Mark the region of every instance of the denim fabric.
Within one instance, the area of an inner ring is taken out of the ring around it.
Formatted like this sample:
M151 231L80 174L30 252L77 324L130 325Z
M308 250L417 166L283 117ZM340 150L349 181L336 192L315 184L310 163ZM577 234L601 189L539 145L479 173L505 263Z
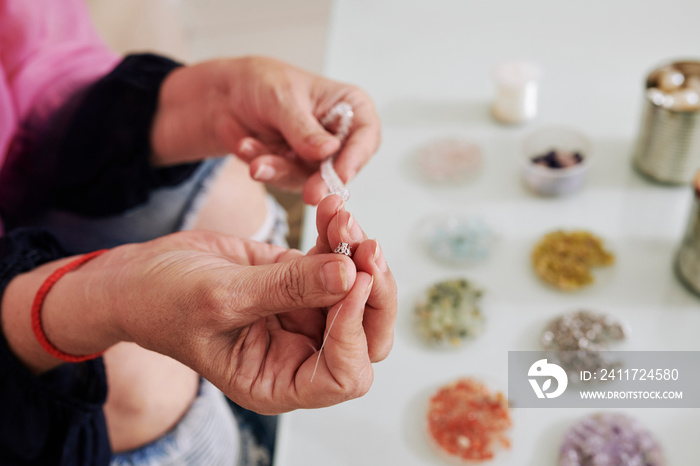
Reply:
M201 204L200 198L206 195L207 186L215 176L225 159L220 158L204 161L191 177L179 185L172 187L164 187L153 191L147 203L119 215L99 218L89 218L68 212L53 211L26 226L34 226L46 228L57 237L64 248L74 253L85 253L95 250L114 247L122 244L148 241L181 230L187 220Z
M269 195L266 201L267 211L267 215L265 220L257 232L249 238L253 240L281 246L288 247L286 237L289 232L289 228L287 218L287 214L283 207L271 196Z
M199 393L189 410L176 426L164 436L142 448L113 455L110 466L194 466L198 465L217 466L235 466L238 462L240 441L237 433L236 422L223 394L207 381L202 379Z

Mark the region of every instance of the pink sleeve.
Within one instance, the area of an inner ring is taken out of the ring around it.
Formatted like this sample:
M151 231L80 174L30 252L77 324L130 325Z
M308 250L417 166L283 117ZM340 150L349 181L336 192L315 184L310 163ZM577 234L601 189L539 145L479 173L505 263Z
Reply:
M8 122L0 122L0 165L8 148L7 144L16 128L31 118L32 125L41 124L69 97L77 90L106 74L119 63L120 57L107 48L93 27L84 0L0 0L0 89L1 107L9 104L11 108L0 109L0 114L13 113L13 129L8 128Z

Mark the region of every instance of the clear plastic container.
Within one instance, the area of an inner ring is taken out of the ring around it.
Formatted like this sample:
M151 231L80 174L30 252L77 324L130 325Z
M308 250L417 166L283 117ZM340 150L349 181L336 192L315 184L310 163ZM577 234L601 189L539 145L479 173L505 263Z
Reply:
M527 186L536 193L547 196L555 196L569 194L579 189L582 185L591 161L592 146L588 138L580 132L571 128L560 126L552 126L538 129L526 136L523 142L523 156L522 160L524 181ZM580 154L582 160L574 165L563 168L552 168L538 164L533 161L536 157L544 155L552 151Z

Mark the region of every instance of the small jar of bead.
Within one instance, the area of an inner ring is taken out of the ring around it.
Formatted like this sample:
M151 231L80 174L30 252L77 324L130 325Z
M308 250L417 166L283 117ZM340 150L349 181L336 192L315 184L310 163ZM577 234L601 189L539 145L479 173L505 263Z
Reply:
M551 126L540 128L527 135L523 142L522 162L524 182L535 193L546 196L554 196L570 194L581 187L590 164L592 145L586 136L574 129L562 126Z

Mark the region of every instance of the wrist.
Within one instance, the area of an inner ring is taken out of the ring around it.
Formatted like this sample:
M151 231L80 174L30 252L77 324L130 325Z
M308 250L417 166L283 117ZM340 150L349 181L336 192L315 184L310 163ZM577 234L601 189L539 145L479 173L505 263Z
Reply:
M119 341L119 331L113 323L104 286L110 282L101 278L103 274L97 257L60 277L46 294L41 305L39 317L42 331L50 343L61 352L73 355L89 355L101 352ZM35 373L40 373L62 364L63 360L48 353L39 341L32 328L31 309L39 290L53 273L77 258L72 257L45 264L29 272L17 276L8 285L2 300L2 326L9 346L21 362Z
M200 64L182 67L171 72L165 79L161 87L150 133L152 152L151 160L153 165L158 166L172 165L196 161L208 157L226 155L227 149L217 136L217 123L221 108L225 107L227 89L221 85L223 76L222 61L212 61Z

